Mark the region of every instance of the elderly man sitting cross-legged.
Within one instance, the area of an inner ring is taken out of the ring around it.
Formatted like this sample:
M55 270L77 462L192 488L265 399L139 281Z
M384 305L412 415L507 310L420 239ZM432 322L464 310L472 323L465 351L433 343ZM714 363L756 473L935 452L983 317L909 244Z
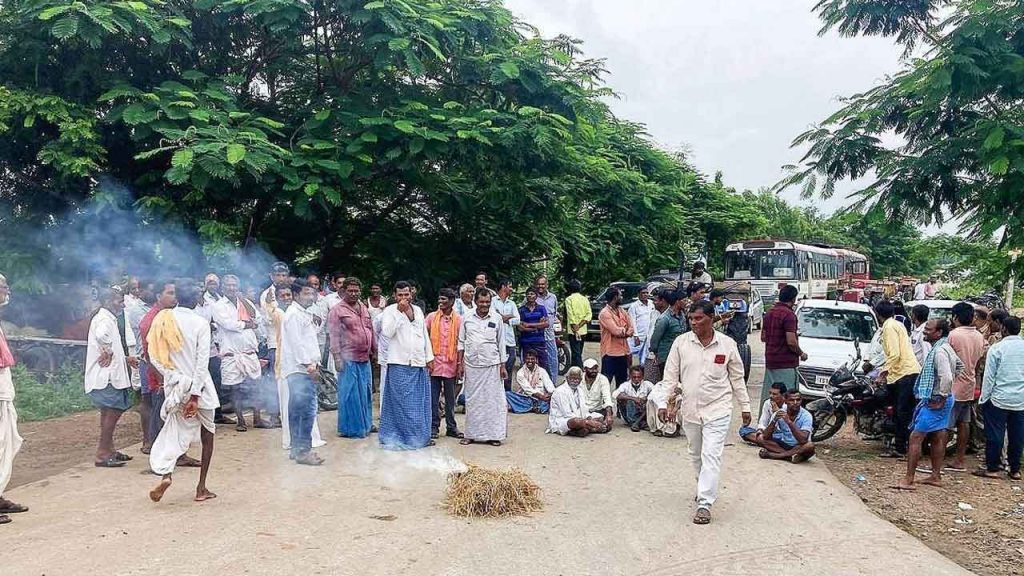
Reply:
M765 429L761 438L760 444L762 448L759 453L760 458L778 460L789 460L794 463L804 462L815 455L815 449L811 437L813 426L813 419L810 413L801 406L801 396L798 390L790 390L785 394L785 406L777 411Z

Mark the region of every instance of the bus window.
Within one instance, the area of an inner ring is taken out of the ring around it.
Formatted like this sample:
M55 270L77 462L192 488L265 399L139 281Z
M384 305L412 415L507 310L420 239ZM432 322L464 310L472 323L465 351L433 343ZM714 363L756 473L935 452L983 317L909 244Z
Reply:
M797 264L794 250L741 250L728 252L726 256L726 278L731 279L793 279Z

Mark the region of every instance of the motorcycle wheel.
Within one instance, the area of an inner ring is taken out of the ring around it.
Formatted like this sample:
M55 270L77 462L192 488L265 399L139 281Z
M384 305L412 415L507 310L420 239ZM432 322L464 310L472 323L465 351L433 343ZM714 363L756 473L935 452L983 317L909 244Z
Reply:
M338 397L336 375L327 370L321 368L320 373L320 379L317 385L317 401L320 411L334 411L338 409Z
M820 442L828 439L835 435L841 429L845 422L847 416L844 411L838 410L839 411L826 412L820 411L812 412L813 422L813 427L811 437L812 442Z
M568 372L570 361L571 351L569 345L563 342L560 342L557 348L558 354L558 373L563 376Z

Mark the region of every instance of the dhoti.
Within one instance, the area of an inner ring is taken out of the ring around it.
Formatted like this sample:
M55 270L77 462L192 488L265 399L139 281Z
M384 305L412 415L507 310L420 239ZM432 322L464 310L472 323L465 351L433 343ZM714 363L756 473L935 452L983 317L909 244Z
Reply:
M237 353L224 355L221 359L221 384L226 387L235 386L241 384L247 380L258 380L262 372L258 356L254 351L247 353Z
M503 441L507 435L507 419L508 405L500 372L500 364L486 367L465 366L464 392L466 405L466 413L465 438L478 441Z
M23 441L17 430L17 414L14 404L14 389L10 367L0 368L0 497L4 493L12 475L14 457L19 451Z
M150 458L150 467L153 472L159 475L171 474L179 457L186 454L191 444L201 439L200 429L204 428L213 433L215 432L214 417L215 409L200 409L194 418L185 418L180 408L166 414L164 424L151 449Z
M666 422L662 422L658 417L658 407L655 402L648 400L646 408L646 419L649 430L653 433L660 431L664 436L673 436L679 433L680 427L680 420L678 412L676 419Z

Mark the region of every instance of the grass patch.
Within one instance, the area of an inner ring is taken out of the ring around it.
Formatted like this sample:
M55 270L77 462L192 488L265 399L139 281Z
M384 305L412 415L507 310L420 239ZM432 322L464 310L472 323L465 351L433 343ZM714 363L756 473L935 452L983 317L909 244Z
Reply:
M49 382L42 382L23 367L16 365L12 370L15 392L15 406L21 421L39 421L93 409L93 404L84 391L84 377L81 370L68 366L52 376Z

